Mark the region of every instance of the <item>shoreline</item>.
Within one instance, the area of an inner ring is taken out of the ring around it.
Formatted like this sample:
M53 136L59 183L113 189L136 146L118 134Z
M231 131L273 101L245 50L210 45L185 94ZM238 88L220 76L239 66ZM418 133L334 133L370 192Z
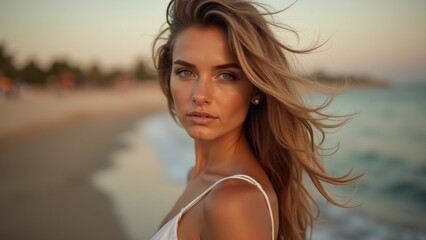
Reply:
M9 142L24 138L58 130L65 127L112 118L116 116L137 114L160 111L166 109L166 101L157 84L153 82L149 82L133 88L125 89L107 89L77 90L70 92L59 94L55 91L49 90L30 89L23 92L22 96L18 99L9 100L4 98L0 98L0 108L2 112L0 119L0 145Z
M128 131L141 119L155 112L166 110L165 102L157 87L148 86L122 92L113 90L71 93L58 101L54 93L48 92L32 93L15 102L0 99L0 107L6 115L2 114L0 128L0 211L0 239L129 239L128 235L114 208L114 202L108 194L97 188L93 182L94 175L100 171L114 167L110 159L113 152L123 146L118 139L124 132Z
M144 126L146 119L152 116L143 119L129 131L124 132L120 138L121 147L116 149L112 157L110 162L113 167L102 169L96 172L93 178L93 182L96 187L109 196L114 207L114 211L123 225L123 228L128 235L129 239L149 239L154 235L163 219L172 207L176 200L184 189L185 186L175 181L171 181L167 176L167 168L159 159L159 149L146 134L141 130L141 126Z

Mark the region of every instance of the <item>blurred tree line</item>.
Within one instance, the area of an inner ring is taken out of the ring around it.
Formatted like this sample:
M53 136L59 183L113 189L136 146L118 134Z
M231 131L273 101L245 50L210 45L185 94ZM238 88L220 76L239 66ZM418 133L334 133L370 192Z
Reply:
M141 82L155 79L156 75L155 70L148 66L147 62L142 59L138 60L131 70L115 69L106 71L96 64L94 64L90 67L85 69L72 64L65 60L53 60L48 68L44 69L34 60L30 60L21 67L17 67L13 61L13 56L9 54L4 44L0 43L0 78L9 80L14 84L25 84L42 87L58 86L89 87L111 87L118 82L123 81Z
M360 87L368 88L387 87L389 86L389 81L383 78L373 78L367 75L352 75L354 74L348 75L342 74L338 75L334 74L330 74L321 70L318 70L304 76L305 78L322 83L326 85L332 85L336 86L345 87L344 86L353 88Z
M73 65L65 60L54 60L47 69L43 69L36 61L32 60L28 61L25 65L20 68L16 67L13 62L13 57L6 51L6 47L0 43L0 92L6 92L15 86L26 84L33 86L37 86L51 88L59 88L63 90L71 90L77 88L97 88L117 86L120 87L125 87L135 83L156 79L156 71L148 65L146 61L139 59L136 63L130 70L116 69L107 71L102 69L96 64L86 69ZM308 75L302 76L308 79L321 82L328 85L342 84L346 84L352 87L380 87L387 86L387 82L382 79L373 79L367 76L341 75L331 75L321 71L316 71Z

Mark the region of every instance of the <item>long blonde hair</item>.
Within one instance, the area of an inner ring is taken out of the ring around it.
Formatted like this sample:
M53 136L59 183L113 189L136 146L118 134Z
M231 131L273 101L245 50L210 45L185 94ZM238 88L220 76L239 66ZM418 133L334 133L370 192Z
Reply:
M244 124L244 130L253 152L271 181L279 201L279 233L286 239L306 239L307 229L311 229L319 211L318 206L304 184L304 175L308 176L319 192L331 203L342 206L332 198L326 190L323 184L344 185L358 178L352 176L350 172L343 176L335 177L326 173L321 160L321 147L325 137L325 130L343 125L347 117L334 124L328 120L336 120L335 117L323 113L324 108L330 104L331 99L318 107L309 107L304 103L300 86L304 89L311 88L317 89L322 87L312 81L304 79L293 73L287 55L308 53L317 47L306 50L294 49L279 41L272 31L271 26L298 35L291 29L267 20L265 17L273 14L263 5L249 1L227 0L172 0L167 7L167 26L156 38L153 48L153 54L161 87L168 100L169 110L174 118L174 105L170 89L170 81L173 45L177 35L183 30L191 26L220 26L226 31L232 56L237 59L247 79L263 93L263 100L256 106L251 106ZM157 47L161 40L166 41ZM318 211L313 211L315 206Z

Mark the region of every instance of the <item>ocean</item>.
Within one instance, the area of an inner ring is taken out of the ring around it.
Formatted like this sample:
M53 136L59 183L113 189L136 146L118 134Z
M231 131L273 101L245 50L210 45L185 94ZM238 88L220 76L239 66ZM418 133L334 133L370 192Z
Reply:
M330 147L340 144L339 150L334 154L324 158L325 167L332 174L343 174L352 168L355 174L365 174L359 181L349 186L332 190L342 197L337 198L341 203L350 199L349 205L354 208L339 208L325 202L318 196L321 207L321 218L325 221L314 228L313 235L314 240L343 239L386 239L405 240L426 239L426 83L390 86L389 88L352 90L337 96L327 112L336 114L358 113L352 120L337 131L331 132L325 144ZM187 171L193 165L193 143L183 130L171 119L168 113L163 113L141 120L132 134L146 136L158 154L158 157L165 169L164 178L184 186ZM119 189L120 185L110 181L102 180L118 173L113 168L99 173L95 176L94 185L111 196L120 194L120 198L126 198L126 194L135 194L134 190L127 192ZM124 211L123 204L137 208L139 202L130 203L115 203L117 214L122 220L125 229L135 229L144 216L135 216L134 211ZM128 234L130 239L146 239L140 233L134 231ZM115 159L122 165L129 165L133 163ZM138 146L134 144L123 151L130 151ZM316 97L313 102L320 101L322 97ZM134 227L126 228L126 224ZM143 176L138 180L143 181Z

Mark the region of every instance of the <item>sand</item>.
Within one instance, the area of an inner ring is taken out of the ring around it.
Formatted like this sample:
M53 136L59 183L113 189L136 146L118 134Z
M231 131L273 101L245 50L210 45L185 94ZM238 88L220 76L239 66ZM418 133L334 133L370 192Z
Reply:
M35 134L42 133L85 122L117 116L154 111L165 108L166 103L156 83L149 82L140 86L131 88L119 89L97 90L82 90L70 92L63 92L40 90L35 89L23 91L19 99L9 100L0 97L0 109L1 113L0 122L0 144Z
M123 228L129 239L150 239L155 233L163 219L170 210L177 199L184 189L184 184L169 179L167 171L163 165L160 165L158 147L153 144L152 140L143 135L139 127L125 132L120 137L121 147L116 150L111 159L113 168L106 168L96 172L94 179L94 185L99 189L108 194L113 204L119 220L123 224Z
M107 195L94 187L92 181L93 173L109 167L109 155L120 146L118 136L132 128L133 124L151 113L165 110L165 101L157 87L148 85L129 90L88 91L71 93L61 96L54 92L34 91L23 94L20 100L12 101L0 98L0 239L125 239L129 238ZM149 181L157 181L157 187L162 188L162 182L158 173L161 169L157 162L151 159L149 165L144 173ZM147 211L153 212L164 211L161 205L146 205ZM141 184L141 191L150 191L152 187Z

